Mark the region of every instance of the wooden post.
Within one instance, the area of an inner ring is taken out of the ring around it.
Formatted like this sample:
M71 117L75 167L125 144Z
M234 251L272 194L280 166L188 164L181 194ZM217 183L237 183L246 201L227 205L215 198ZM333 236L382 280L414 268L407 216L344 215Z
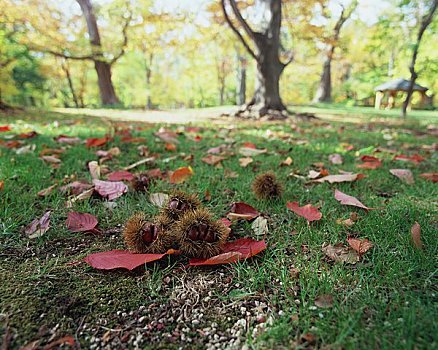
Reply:
M380 109L381 104L384 94L382 91L377 91L375 97L375 109Z
M396 91L392 90L389 92L388 103L386 110L387 109L392 109L394 107L395 103L395 101Z

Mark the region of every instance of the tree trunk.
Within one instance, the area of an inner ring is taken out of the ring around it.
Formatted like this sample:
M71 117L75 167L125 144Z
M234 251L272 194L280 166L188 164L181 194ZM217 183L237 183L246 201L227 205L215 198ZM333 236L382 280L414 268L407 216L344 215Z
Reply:
M77 97L74 89L73 82L71 78L70 70L69 69L68 64L67 62L63 62L61 65L66 75L68 83L69 88L76 108L79 108L79 105Z
M239 55L238 58L239 66L237 74L237 88L236 101L237 105L244 105L246 101L246 68L247 62L245 58Z
M413 54L411 62L409 69L411 74L410 83L407 92L406 98L403 104L402 111L402 116L406 119L407 113L407 109L409 105L416 79L417 79L417 74L415 70L415 66L419 48L423 34L429 25L432 21L435 12L438 6L438 0L434 0L432 4L429 12L423 17L417 37L416 43L414 47Z
M103 56L101 42L98 28L96 18L93 12L93 8L90 0L77 0L81 8L87 24L87 27L93 54L93 59L98 79L98 83L101 101L103 105L113 105L119 103L111 78L111 64L105 61Z
M146 69L145 67L146 73L146 82L147 94L147 98L146 105L147 109L151 110L153 107L151 96L151 83L152 71L153 53L149 53L149 60L150 61L146 62Z
M256 118L266 116L272 119L283 119L287 117L287 110L281 99L279 85L280 77L286 65L292 61L291 59L286 63L280 62L280 35L282 11L282 5L281 0L256 0L257 11L263 12L262 20L260 31L255 31L251 29L249 25L243 18L238 8L235 0L228 0L230 6L237 20L243 28L255 47L255 52L250 46L231 20L226 10L225 0L221 0L222 8L227 23L238 37L251 56L255 59L257 66L257 70L255 91L253 97L246 107L236 114L245 117Z
M317 90L316 94L312 102L319 103L324 103L331 102L331 64L332 58L330 54L326 59L323 65L323 71L321 75L319 86Z

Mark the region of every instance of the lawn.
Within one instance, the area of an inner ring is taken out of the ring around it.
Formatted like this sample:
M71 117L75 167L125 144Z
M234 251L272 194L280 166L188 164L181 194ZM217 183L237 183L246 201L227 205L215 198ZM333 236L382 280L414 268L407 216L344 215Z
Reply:
M354 123L325 121L272 123L227 121L221 123L186 126L127 123L49 112L20 112L10 115L0 114L0 126L10 125L13 130L0 133L0 242L0 337L15 350L31 342L42 348L65 336L71 336L82 348L207 349L311 349L430 349L438 347L437 303L437 185L419 176L437 170L436 131L420 118L404 123L397 118L358 123L361 116L356 116ZM226 216L233 202L246 202L261 212L268 222L268 232L265 237L257 236L247 221L233 221L231 239L246 237L266 240L267 249L253 258L233 264L208 267L189 267L187 257L169 256L131 271L119 269L108 271L97 270L80 261L89 253L125 248L121 234L123 224L134 212L143 211L150 217L159 211L149 200L149 193L169 193L173 188L197 194L218 219ZM157 156L153 164L147 163L130 170L135 174L155 167L168 172L187 165L193 167L193 176L181 184L170 184L167 178L153 182L147 193L130 191L115 200L115 207L97 196L66 206L67 196L58 189L76 180L92 181L87 163L98 158L96 151L119 147L121 154L101 164L102 172L119 170L141 159L139 145L147 146L149 154ZM322 251L322 244L346 243L348 237L367 239L374 245L355 265L335 262ZM257 173L273 170L286 187L281 199L263 201L255 198L250 186ZM64 224L70 211L94 214L98 218L100 233L71 233ZM320 171L322 164L331 175L343 170L366 175L362 180L342 183L311 183L307 177L310 170ZM322 219L309 224L286 207L286 202L320 206ZM99 147L88 148L83 142L75 145L60 144L53 138L62 134L86 139L111 134L114 139ZM51 209L50 228L43 236L31 239L22 230L34 219L39 217ZM253 156L253 162L246 167L240 166L238 150L247 141L268 152ZM202 162L209 149L223 144L230 145L219 167ZM357 198L372 210L368 211L339 203L334 197L335 188ZM164 142L154 135L161 127L178 132L177 150L167 150ZM394 168L411 169L416 183L408 185L388 171ZM376 169L357 168L364 154L382 159L382 166ZM421 225L422 250L412 243L411 228L416 221ZM417 164L393 159L398 154L421 155L425 160ZM49 155L64 147L59 163L53 164L40 159L41 154ZM6 143L31 130L39 133L35 137L18 139L22 144ZM333 165L327 157L336 153L342 156L343 164ZM129 130L132 137L145 139L123 141L123 133L114 130ZM358 217L351 227L341 223L356 212ZM36 193L55 184L56 188L43 198ZM279 166L288 157L293 159L292 165Z

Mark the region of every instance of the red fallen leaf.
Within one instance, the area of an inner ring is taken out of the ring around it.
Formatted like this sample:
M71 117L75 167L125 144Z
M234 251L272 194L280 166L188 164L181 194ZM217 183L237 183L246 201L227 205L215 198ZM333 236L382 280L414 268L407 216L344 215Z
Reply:
M251 220L255 218L261 214L256 210L256 209L249 205L243 202L236 202L232 204L230 211L227 215L228 218L233 219L240 219Z
M425 179L433 182L434 183L438 182L438 173L422 173L424 174L420 174L420 178L421 177Z
M322 217L322 213L315 207L314 207L310 204L308 204L302 207L299 206L298 202L287 202L287 208L291 210L298 215L303 217L309 222L320 220Z
M116 171L109 174L107 176L108 181L122 181L124 180L129 181L133 180L135 176L131 173L127 171L123 170L119 171Z
M35 131L30 131L30 132L18 134L17 137L18 138L23 139L27 139L32 138L38 135L39 134Z
M415 164L419 164L421 162L425 160L425 158L417 154L410 156L402 154L394 156L394 160L406 161L411 162Z
M250 142L244 142L242 146L242 147L256 149L256 145L254 143Z
M93 215L86 213L73 212L69 212L66 222L67 229L68 229L72 232L83 232L90 231L94 230L98 222L97 218Z
M351 196L348 195L336 189L335 192L335 199L339 201L340 203L344 205L348 205L357 207L362 208L366 210L371 210L374 208L369 208L367 207L357 199L355 197Z
M23 141L15 140L10 140L6 142L5 141L4 146L10 149L15 148L21 147L24 143Z
M169 178L170 183L174 184L178 184L183 182L193 175L193 171L191 167L190 166L188 167L183 167L176 169L170 176L170 180Z
M143 137L136 137L126 136L122 138L121 137L121 141L127 143L143 143L147 142L147 139Z
M3 125L5 126L0 126L0 132L7 132L12 130L10 126L8 125Z
M4 181L2 180L0 180L0 190L1 192L4 188Z
M132 270L146 263L158 260L166 255L174 252L169 251L165 253L161 254L134 254L128 251L122 250L112 250L110 251L102 252L90 254L84 258L84 261L91 266L97 269L112 270L110 269L122 268Z
M382 166L382 164L381 160L373 156L365 155L361 157L361 161L365 162L356 166L357 168L368 169L376 169Z
M177 150L177 148L175 144L170 143L166 143L165 145L165 149L168 151L169 151L173 152Z
M80 143L81 141L81 139L77 137L72 137L65 135L62 134L54 138L55 141L59 143L73 144Z
M150 170L149 170L146 172L147 176L153 178L162 179L164 177L162 172L160 168L155 168Z
M390 173L397 177L403 182L407 183L408 184L414 184L414 179L413 175L411 171L407 169L389 169Z
M202 138L200 135L196 135L193 139L193 141L198 142L199 142L203 139Z
M258 254L267 248L266 244L264 240L260 241L257 241L250 238L242 238L237 240L225 243L223 250L223 253L212 257L208 259L193 259L195 258L189 260L189 265L193 266L206 265L212 265L234 263L238 261L244 260Z
M107 142L111 140L111 138L107 136L100 138L88 138L86 141L86 147L90 148L93 147L97 147L105 145Z
M184 131L185 130L187 132L196 133L201 131L201 128L199 127L185 127Z
M68 344L68 345L72 347L75 346L76 342L73 336L69 335L68 335L53 341L43 347L43 350L50 350L56 347L57 348L58 348L62 345Z
M225 157L213 155L208 155L208 156L201 159L204 162L210 165L216 165L220 163L222 161L226 159Z
M376 162L380 161L380 159L376 157L367 155L364 155L360 157L361 161L366 162Z
M128 187L122 182L100 181L102 180L93 179L93 183L95 186L95 191L99 193L102 197L106 197L108 200L112 200L117 198L119 197L128 191Z
M352 248L360 255L362 255L366 253L369 249L373 247L373 243L366 239L349 238L348 237L347 242L350 246Z
M177 133L169 131L160 131L153 134L158 137L163 141L167 143L178 144L179 144L179 141L177 139Z
M423 244L421 240L421 227L418 222L415 222L413 226L411 228L411 236L415 247L419 249L423 249Z
M47 211L40 219L35 219L29 224L25 227L24 232L24 233L28 235L28 237L32 239L34 238L41 237L50 227L50 217L51 211Z
M337 175L330 175L311 181L314 182L320 182L318 183L326 182L333 183L350 182L361 179L365 177L365 175L361 174L339 174Z

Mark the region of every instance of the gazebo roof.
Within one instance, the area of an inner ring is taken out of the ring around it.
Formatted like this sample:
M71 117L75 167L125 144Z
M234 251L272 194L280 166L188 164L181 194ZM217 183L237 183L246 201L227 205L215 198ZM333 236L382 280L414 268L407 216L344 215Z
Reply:
M392 91L390 90L399 91L407 91L409 87L410 81L400 78L382 84L378 86L373 90L378 91ZM413 90L416 91L423 91L423 92L428 90L429 89L418 84L414 84Z

